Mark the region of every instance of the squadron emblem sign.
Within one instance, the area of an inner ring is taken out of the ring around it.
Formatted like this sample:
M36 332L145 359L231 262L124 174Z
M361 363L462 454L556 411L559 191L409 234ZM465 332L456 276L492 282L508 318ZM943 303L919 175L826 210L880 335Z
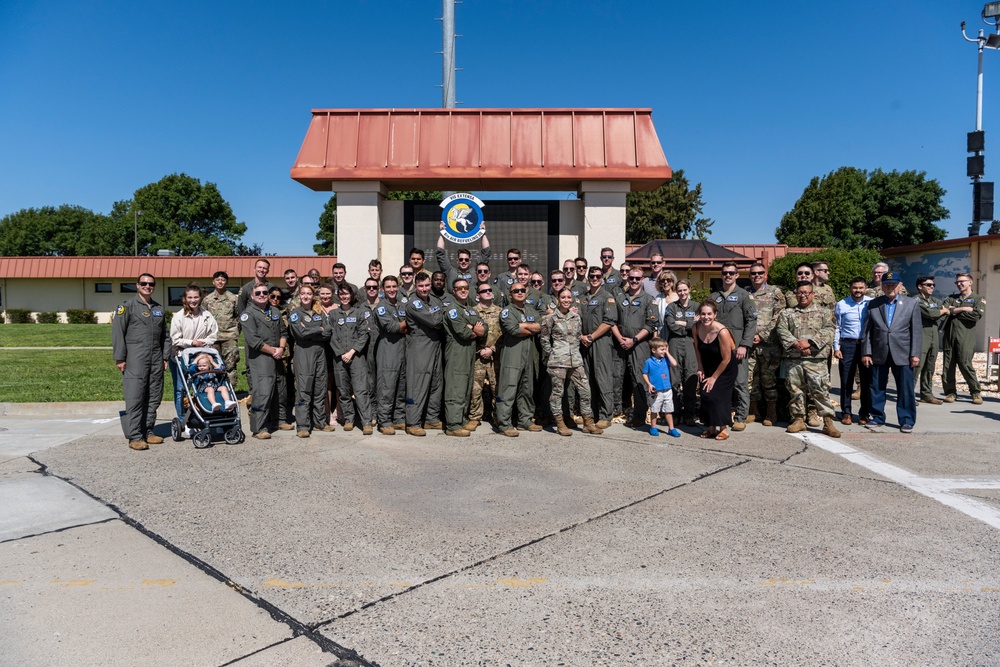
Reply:
M484 218L482 210L484 206L483 202L471 194L465 193L456 193L444 199L440 205L443 210L442 215L442 221L444 225L441 235L448 240L457 244L466 244L476 241L484 235L485 231L483 227Z

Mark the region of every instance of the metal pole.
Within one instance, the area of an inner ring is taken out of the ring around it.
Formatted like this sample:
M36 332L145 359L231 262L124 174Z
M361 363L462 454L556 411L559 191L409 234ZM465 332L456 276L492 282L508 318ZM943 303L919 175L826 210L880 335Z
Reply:
M138 256L137 233L137 222L138 210L134 208L134 256Z
M980 30L978 36L978 67L977 90L976 125L976 131L982 130L982 103L983 81L983 55L985 39L984 38L983 30Z
M456 108L455 75L455 0L443 0L443 16L442 20L443 28L443 94L442 107L447 108Z

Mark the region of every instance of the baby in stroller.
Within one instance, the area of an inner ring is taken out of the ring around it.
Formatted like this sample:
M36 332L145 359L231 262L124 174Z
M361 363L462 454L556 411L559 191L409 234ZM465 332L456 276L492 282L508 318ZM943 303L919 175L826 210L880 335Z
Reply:
M213 412L217 412L224 409L231 410L238 405L230 394L229 389L225 383L225 375L205 372L215 370L225 370L215 365L213 358L208 354L201 353L195 357L189 369L195 389L198 393L203 393ZM219 403L218 398L222 398L223 403Z

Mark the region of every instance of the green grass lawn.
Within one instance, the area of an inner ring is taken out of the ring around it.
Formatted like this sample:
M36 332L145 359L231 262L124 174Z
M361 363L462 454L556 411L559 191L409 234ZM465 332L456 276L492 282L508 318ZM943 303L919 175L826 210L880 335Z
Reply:
M93 347L111 347L111 324L2 324L0 328L0 347L68 347L72 346Z
M120 373L114 363L110 349L100 350L23 350L3 349L13 347L110 347L110 325L77 325L1 324L0 329L0 402L48 402L115 401L123 400ZM169 370L165 370L164 402L172 402L173 390ZM246 392L245 365L242 357L239 364L240 382L237 391Z

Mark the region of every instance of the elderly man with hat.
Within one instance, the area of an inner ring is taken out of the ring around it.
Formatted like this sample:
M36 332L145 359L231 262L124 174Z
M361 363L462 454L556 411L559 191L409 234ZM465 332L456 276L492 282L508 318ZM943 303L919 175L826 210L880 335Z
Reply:
M897 417L901 433L911 433L915 422L916 410L913 369L919 365L922 342L922 324L919 305L915 299L901 295L902 275L897 272L887 272L882 278L881 283L883 294L869 302L861 334L862 364L872 369L871 392L871 417L867 425L870 430L877 432L881 431L885 423L886 390L889 372L893 374L897 391Z

